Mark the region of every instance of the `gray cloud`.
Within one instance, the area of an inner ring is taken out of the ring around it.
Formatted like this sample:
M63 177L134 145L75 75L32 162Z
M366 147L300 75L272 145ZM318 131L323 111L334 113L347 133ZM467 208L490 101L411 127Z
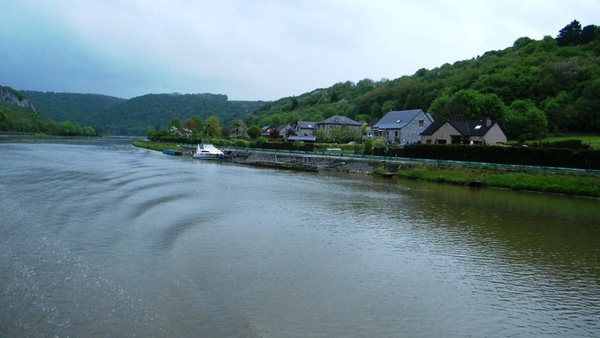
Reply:
M0 5L0 44L3 50L0 84L22 89L62 92L97 93L128 98L149 93L179 92L186 93L206 92L227 94L232 99L270 100L302 93L342 81L358 81L364 78L378 79L410 75L420 68L432 68L508 47L519 37L541 38L545 35L556 36L561 28L576 19L584 25L599 23L593 21L600 16L600 4L596 1L474 1L396 1L392 0L258 1L172 1L113 0L63 1L41 0L36 2L18 1Z

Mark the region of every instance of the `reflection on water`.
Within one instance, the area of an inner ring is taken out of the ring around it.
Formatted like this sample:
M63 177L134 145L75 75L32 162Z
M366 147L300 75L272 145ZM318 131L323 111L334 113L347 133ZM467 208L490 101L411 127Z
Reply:
M0 208L3 218L0 228L0 336L224 336L255 337L408 336L412 337L465 336L596 336L600 331L600 223L599 200L376 178L364 175L337 173L304 173L259 169L169 156L132 147L125 142L102 142L83 144L0 144Z

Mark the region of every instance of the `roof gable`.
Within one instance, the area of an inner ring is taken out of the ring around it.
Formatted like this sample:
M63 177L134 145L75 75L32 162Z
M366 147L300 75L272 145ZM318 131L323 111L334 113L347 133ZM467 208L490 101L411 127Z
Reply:
M442 122L434 121L436 122L432 122L421 134L422 135L431 135L437 131L439 129L445 124L448 122L444 121L446 122Z
M302 121L298 121L296 124L297 127L303 129L314 129L316 125L316 122Z
M362 124L349 118L345 116L340 116L336 115L322 121L317 124L328 124L343 125L362 126Z
M432 135L446 123L450 125L463 136L483 136L497 123L490 120L488 124L488 121L456 121L434 122L420 134L424 135Z
M373 128L388 129L400 129L407 125L413 120L422 112L428 118L433 121L430 115L426 113L421 109L413 109L415 110L391 111L389 112L374 125Z
M449 121L449 123L453 125L463 136L482 136L486 134L492 127L496 122L492 121L488 121L491 123L486 123L486 121Z

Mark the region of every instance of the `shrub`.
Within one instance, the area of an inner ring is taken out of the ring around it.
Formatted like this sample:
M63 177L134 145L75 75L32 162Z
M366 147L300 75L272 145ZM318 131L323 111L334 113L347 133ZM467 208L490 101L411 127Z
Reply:
M297 140L293 142L293 146L295 150L300 150L304 148L305 146L305 142L298 140Z
M363 145L363 151L365 155L373 155L374 141L369 139L370 140L366 140Z

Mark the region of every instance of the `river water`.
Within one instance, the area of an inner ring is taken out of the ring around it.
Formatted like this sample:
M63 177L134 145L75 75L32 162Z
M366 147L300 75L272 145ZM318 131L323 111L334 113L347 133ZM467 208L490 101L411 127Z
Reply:
M125 142L103 140L86 144L52 143L0 143L0 336L61 337L444 337L599 337L600 329L600 200L444 185L333 172L309 173L258 168L175 157L134 147Z

